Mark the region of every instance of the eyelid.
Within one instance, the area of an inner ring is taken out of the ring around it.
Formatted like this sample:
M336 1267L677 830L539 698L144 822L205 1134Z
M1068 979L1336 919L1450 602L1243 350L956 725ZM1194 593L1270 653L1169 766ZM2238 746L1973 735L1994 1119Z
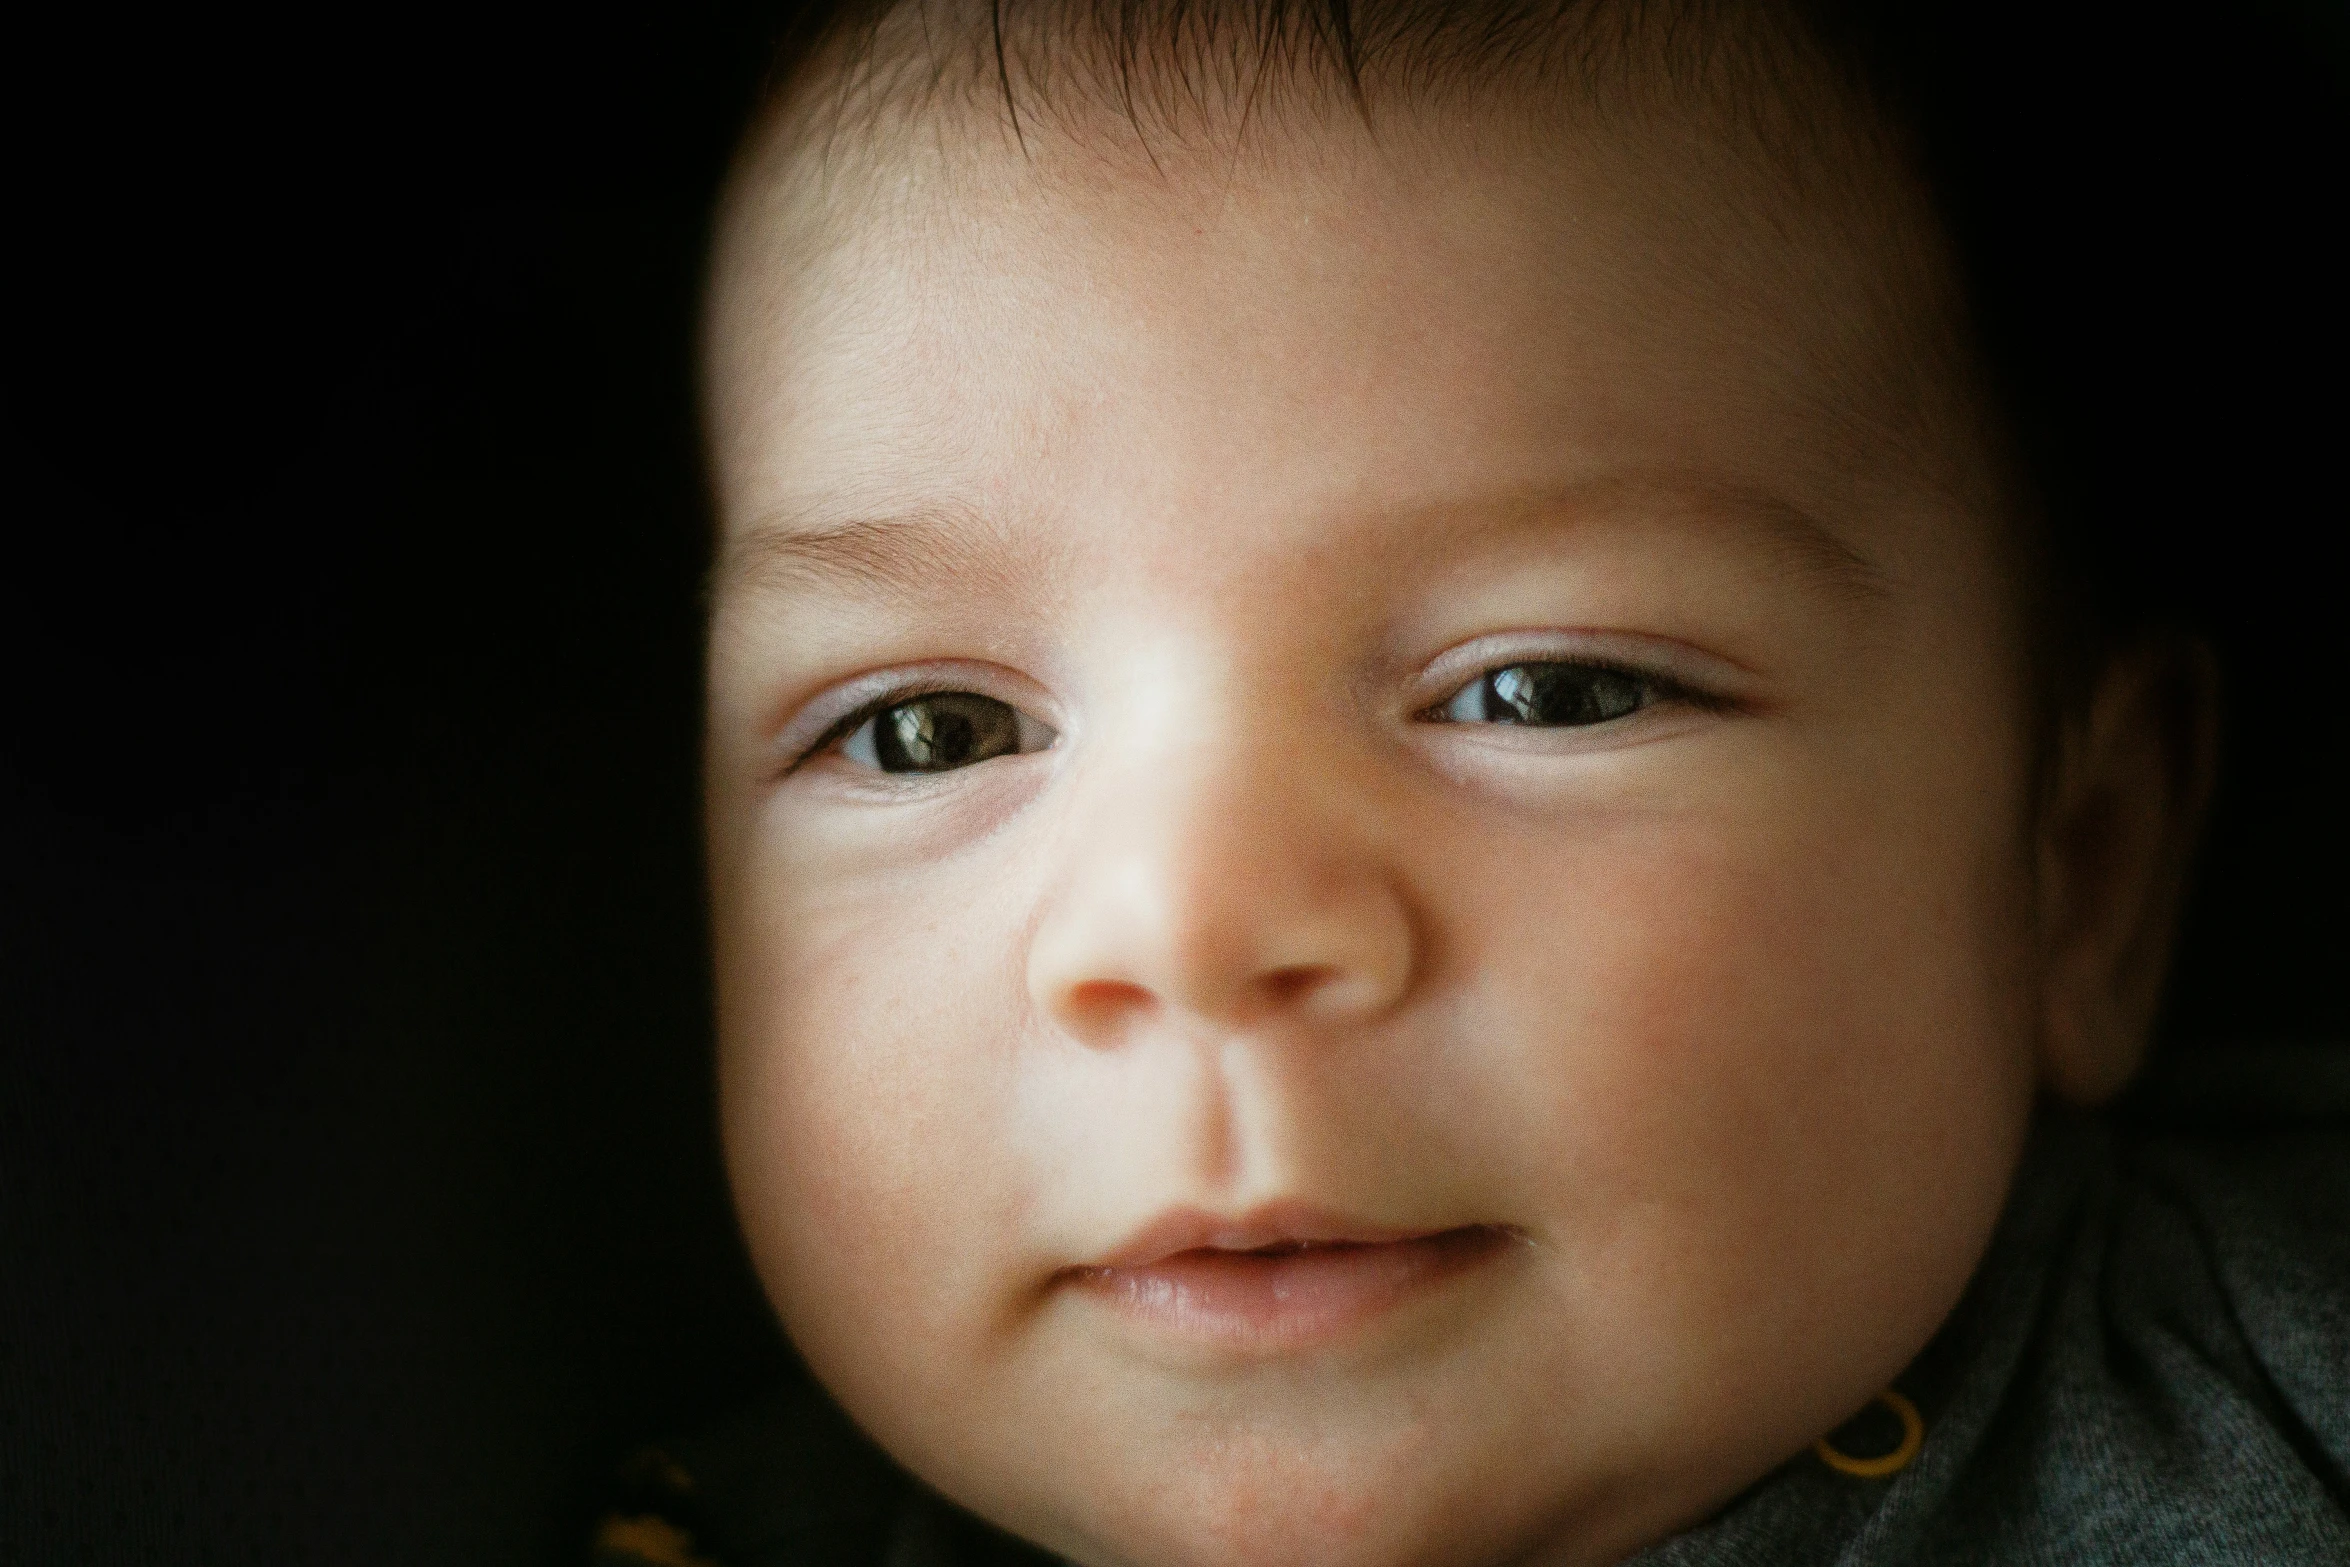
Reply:
M1411 685L1408 710L1416 715L1445 701L1474 679L1517 663L1558 662L1615 669L1649 680L1673 695L1704 706L1736 707L1750 700L1757 683L1752 673L1724 658L1671 639L1627 633L1572 630L1525 630L1484 635L1448 649L1431 660Z
M943 661L875 670L832 685L793 712L777 731L771 747L788 776L876 713L914 697L948 691L968 691L998 700L1034 717L1033 708L1040 706L1034 686L998 666L960 661ZM1062 727L1048 718L1040 720L1057 730Z

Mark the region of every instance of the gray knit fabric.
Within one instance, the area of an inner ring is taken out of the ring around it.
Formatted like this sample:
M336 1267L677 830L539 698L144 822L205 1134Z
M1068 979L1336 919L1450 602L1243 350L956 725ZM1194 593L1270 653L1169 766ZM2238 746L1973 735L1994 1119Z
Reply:
M2111 1117L2042 1114L2006 1215L1976 1280L1944 1329L1895 1385L1923 1412L1928 1435L1915 1462L1887 1480L1853 1479L1804 1454L1760 1481L1711 1521L1636 1555L1636 1567L1947 1564L2047 1567L2350 1563L2350 1050L2318 1047L2207 1054L2168 1065ZM821 1400L809 1399L655 1458L696 1478L649 1505L691 1532L697 1559L738 1567L993 1567L1050 1561L930 1496L869 1450ZM655 1559L605 1548L598 1567Z

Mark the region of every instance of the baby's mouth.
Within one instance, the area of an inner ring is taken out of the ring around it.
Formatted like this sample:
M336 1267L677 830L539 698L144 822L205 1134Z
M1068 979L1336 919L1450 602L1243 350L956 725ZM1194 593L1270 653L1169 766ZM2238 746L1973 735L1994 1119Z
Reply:
M1142 1324L1183 1339L1203 1340L1236 1349L1295 1349L1343 1335L1413 1298L1496 1259L1514 1242L1517 1233L1503 1225L1477 1224L1425 1230L1388 1230L1312 1214L1258 1215L1230 1224L1186 1213L1157 1222L1103 1263L1064 1270L1061 1280Z

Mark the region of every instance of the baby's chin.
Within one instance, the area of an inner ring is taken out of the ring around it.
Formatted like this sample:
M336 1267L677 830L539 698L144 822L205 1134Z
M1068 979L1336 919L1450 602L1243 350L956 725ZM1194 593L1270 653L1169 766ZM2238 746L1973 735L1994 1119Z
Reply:
M1445 1431L1392 1430L1315 1446L1268 1436L1210 1435L1125 1453L1095 1447L1098 1465L1067 1466L1046 1494L988 1494L967 1499L983 1515L1085 1567L1463 1567L1611 1562L1708 1513L1739 1488L1738 1482L1664 1484L1654 1475L1637 1487L1543 1453L1497 1451L1489 1440L1448 1441Z
M917 1475L978 1515L1086 1567L1462 1567L1612 1561L1705 1515L1808 1439L1805 1417L1695 1430L1641 1409L1621 1410L1616 1388L1575 1389L1569 1354L1525 1320L1378 1366L1320 1354L1266 1360L1243 1372L1197 1368L1187 1373L1053 1351L1012 1359L951 1393L916 1372L867 1384L879 1403L861 1406L856 1386L839 1388L852 1411ZM908 1401L903 1389L928 1383L932 1397Z

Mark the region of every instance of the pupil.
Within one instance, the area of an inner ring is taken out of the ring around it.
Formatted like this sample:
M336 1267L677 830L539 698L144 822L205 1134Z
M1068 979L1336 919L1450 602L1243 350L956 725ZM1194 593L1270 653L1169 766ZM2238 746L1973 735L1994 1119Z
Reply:
M1018 751L1018 719L1009 705L971 693L944 693L921 697L887 709L876 726L875 756L885 772L939 772Z
M1500 722L1550 726L1573 726L1597 724L1630 714L1641 707L1645 691L1640 678L1619 671L1562 663L1537 663L1506 667L1487 676L1487 711Z

